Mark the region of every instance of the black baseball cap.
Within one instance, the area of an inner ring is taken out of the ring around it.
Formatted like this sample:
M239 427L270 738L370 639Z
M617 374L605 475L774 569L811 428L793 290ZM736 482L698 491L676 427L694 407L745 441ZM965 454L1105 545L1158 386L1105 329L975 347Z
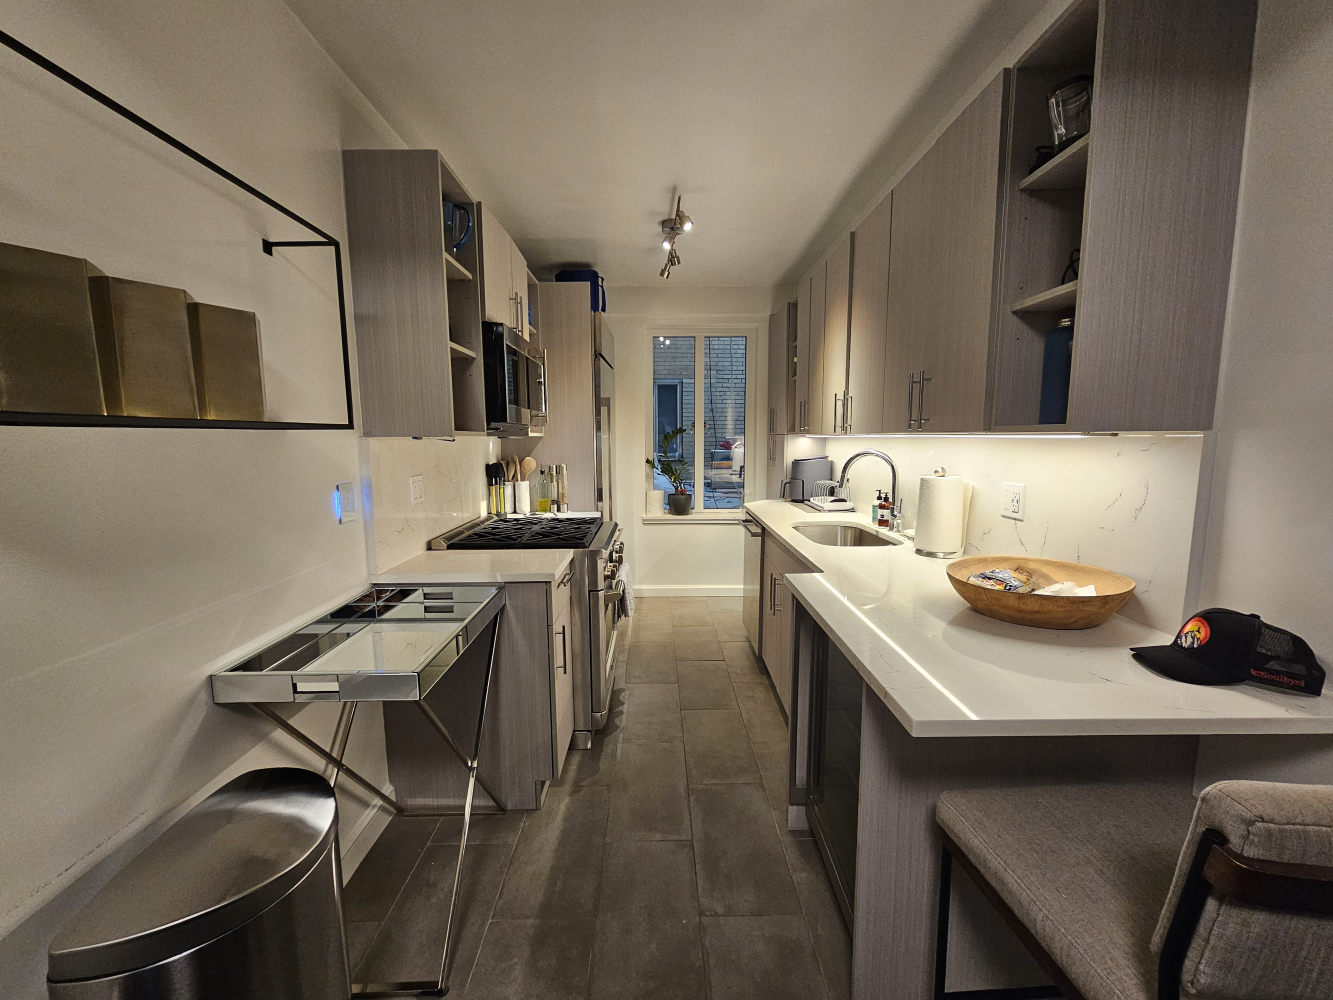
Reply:
M1182 626L1173 642L1168 645L1131 648L1139 661L1166 677L1189 683L1205 685L1226 685L1252 681L1290 691L1318 696L1322 690L1325 674L1309 645L1294 633L1264 623L1259 616L1220 608L1211 608L1197 613Z

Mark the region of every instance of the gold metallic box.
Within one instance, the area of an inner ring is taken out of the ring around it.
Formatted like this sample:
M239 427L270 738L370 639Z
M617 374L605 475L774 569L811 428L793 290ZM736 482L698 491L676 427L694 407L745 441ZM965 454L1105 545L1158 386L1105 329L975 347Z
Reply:
M71 414L106 414L88 280L101 272L84 259L0 242L0 410Z
M197 394L201 415L207 419L261 421L265 420L265 403L261 346L257 316L251 312L191 301L187 306Z
M196 418L200 417L188 318L186 293L181 289L114 277L93 276L89 280L107 413L162 418Z

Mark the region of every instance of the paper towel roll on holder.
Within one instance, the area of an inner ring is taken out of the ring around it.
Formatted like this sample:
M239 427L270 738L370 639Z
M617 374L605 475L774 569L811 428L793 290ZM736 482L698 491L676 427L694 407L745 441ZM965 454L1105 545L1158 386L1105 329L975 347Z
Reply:
M932 476L921 478L921 488L918 500L918 519L914 537L916 554L927 558L956 559L966 546L966 523L971 496L971 484L958 477L949 477L946 468L938 467ZM956 486L942 487L938 490L926 485L935 480L951 480ZM957 542L956 547L948 547L941 542Z

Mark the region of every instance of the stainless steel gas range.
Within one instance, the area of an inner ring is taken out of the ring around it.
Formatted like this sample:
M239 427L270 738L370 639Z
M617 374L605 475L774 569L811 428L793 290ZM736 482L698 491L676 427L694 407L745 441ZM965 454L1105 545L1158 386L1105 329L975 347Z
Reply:
M470 523L430 541L430 549L469 550L574 549L574 594L588 595L580 610L572 614L573 662L579 665L574 674L575 723L574 746L583 750L591 746L592 733L606 725L613 685L617 627L620 620L624 585L618 578L624 547L618 523L595 516L539 516L502 518L490 516Z

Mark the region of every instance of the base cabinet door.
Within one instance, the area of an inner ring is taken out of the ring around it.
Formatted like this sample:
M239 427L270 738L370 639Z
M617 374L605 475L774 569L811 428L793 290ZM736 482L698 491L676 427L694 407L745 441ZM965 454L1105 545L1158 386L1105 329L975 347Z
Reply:
M552 585L551 601L550 648L552 699L552 737L553 771L556 777L560 776L570 745L575 726L571 645L571 607L572 569L561 581Z
M775 677L783 659L787 654L782 643L782 627L776 599L782 587L781 578L769 553L769 541L766 537L761 586L761 648L764 663L771 677Z

